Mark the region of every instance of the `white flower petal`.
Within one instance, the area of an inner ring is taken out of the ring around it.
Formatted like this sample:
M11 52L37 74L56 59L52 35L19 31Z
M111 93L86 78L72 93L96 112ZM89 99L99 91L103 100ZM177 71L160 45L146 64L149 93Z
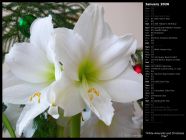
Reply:
M30 41L32 45L39 49L42 49L42 51L47 52L48 46L49 48L48 44L50 40L53 30L52 18L49 14L49 16L44 18L39 18L35 20L32 24L30 28L31 35L30 37Z
M34 128L34 122L33 121L29 121L31 122L27 125L23 131L23 136L27 138L31 138L35 132L36 128Z
M128 68L124 73L122 76L122 79L120 76L117 78L112 80L106 81L103 84L104 87L112 98L113 101L120 102L124 102L122 103L128 102L135 101L142 98L143 96L143 79L142 75L138 75L132 68L133 67L128 67Z
M132 36L130 35L125 35L125 36L118 38L120 37L114 37L112 40L104 41L100 45L99 50L98 48L97 52L100 62L101 68L103 72L101 73L100 80L108 80L113 78L117 76L125 70L129 63L130 57L131 54L133 53L137 46L136 47L136 42Z
M86 106L85 110L82 111L82 119L83 117L82 123L83 123L89 119L90 119L91 115L91 110L87 107Z
M107 94L105 90L97 85L92 86L99 92L99 93L98 97L97 95L93 95L93 99L92 96L90 99L90 93L88 93L89 88L85 86L83 87L85 88L81 89L81 95L87 105L98 117L100 119L107 125L110 125L111 123L114 112L114 109L113 109L111 100Z
M56 106L50 106L48 111L48 115L49 113L53 118L58 119L59 117L58 111L58 107Z
M56 58L55 48L55 44L54 31L51 36L51 37L48 42L48 46L45 48L45 54L47 57L50 63L54 63L55 65L55 69L57 65L56 66L57 62L59 65L59 63Z
M5 60L14 75L23 80L28 82L35 83L39 83L48 81L48 75L46 74L50 73L50 69L52 64L48 62L46 57L42 51L34 47L33 47L28 43L16 43L11 49L9 53L6 55Z
M64 110L64 116L72 116L77 114L81 112L83 112L81 111L85 108L85 104L81 97L80 93L79 92L77 87L76 89L76 87L72 85L72 86L67 87L64 92L66 92L64 97L61 101L61 105Z
M119 75L125 70L129 63L129 59L130 60L128 56L120 58L118 56L118 58L113 60L107 64L106 65L102 65L101 70L102 68L102 71L99 77L99 80L111 80L118 76Z
M104 21L104 10L102 6L99 6L95 4L90 4L92 5L88 6L80 17L78 21L75 25L74 30L84 38L82 39L88 43L86 44L90 47L93 47L97 45L103 38L107 38L111 36L112 34L110 29L108 25Z
M5 61L3 64L3 75L9 72L10 70L10 69L7 63Z
M31 84L17 78L10 70L7 64L5 62L3 65L3 102L7 103L20 104L25 104L30 103L29 100L29 96L34 94L35 92L39 91L43 88L45 88L48 84L49 83L35 84Z
M46 87L46 84L31 84L26 83L22 84L19 84L12 86L3 89L3 102L7 103L20 104L26 104L30 103L29 98L29 96L33 95L34 93L39 91L43 88Z
M115 114L113 118L113 120L110 126L109 127L107 126L103 123L94 115L87 121L85 123L82 127L81 132L81 137L139 137L141 136L140 131L140 127L136 127L132 120L133 114L133 104L131 103L124 104L118 103L114 103L113 106L115 110Z
M55 80L59 80L61 78L62 72L62 65L58 62L55 60L54 64L55 68Z
M33 47L37 48L39 50L43 51L50 62L53 63L55 58L55 55L52 49L53 49L54 45L55 45L53 35L54 31L52 22L52 18L50 14L48 17L43 18L39 18L34 21L31 26L30 31L31 29L30 43L31 43Z
M63 75L61 80L56 81L52 87L50 94L52 94L53 95L49 95L51 99L49 100L52 101L52 99L55 104L63 109L64 109L64 116L72 116L77 114L81 112L85 107L84 101L83 101L79 92L78 86L77 88L75 85L76 84L73 84Z
M3 89L8 88L8 87L16 85L25 83L25 82L21 80L16 77L15 76L10 70L10 69L6 63L3 63L3 72L2 77L3 75L3 80L2 85L3 83Z
M63 97L64 93L62 92L61 91L72 82L65 76L64 72L61 73L61 78L55 81L51 84L49 89L47 93L47 96L46 97L49 103L52 104L56 105L56 102L58 95L62 97Z
M117 77L115 78L118 79L130 79L137 82L142 83L143 83L143 75L140 73L136 73L133 68L131 64L129 64L126 70Z
M131 55L135 53L138 45L137 44L137 40L135 39L132 43L127 53L125 54L127 55Z
M55 30L55 46L56 44L55 51L57 59L63 64L64 72L65 70L68 75L70 77L74 80L78 80L78 74L77 76L78 67L77 65L79 64L83 57L85 57L85 54L87 54L87 47L84 42L79 35L72 30L64 28L58 28L56 29Z
M39 103L35 103L28 105L25 106L17 122L16 127L16 133L19 135L21 135L26 126L36 117L47 109L49 106L48 102L44 101L46 100L41 100L41 102Z

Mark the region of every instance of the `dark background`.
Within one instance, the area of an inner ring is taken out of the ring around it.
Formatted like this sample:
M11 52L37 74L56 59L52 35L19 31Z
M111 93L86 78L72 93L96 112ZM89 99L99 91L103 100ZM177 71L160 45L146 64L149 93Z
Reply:
M182 29L178 31L172 30L168 32L164 35L167 36L176 36L179 38L176 40L170 40L172 41L164 40L156 40L154 43L155 46L162 46L162 48L170 48L174 51L168 52L156 52L155 51L154 56L158 55L161 56L171 55L178 56L181 60L181 61L177 63L173 63L167 62L171 65L177 67L181 67L181 73L180 71L181 76L154 76L154 80L162 80L166 79L166 80L170 81L170 84L159 84L154 87L154 89L159 89L172 87L175 89L175 93L174 93L168 97L171 101L171 106L173 106L178 109L177 114L184 114L185 106L185 99L184 94L186 94L185 89L186 85L185 84L185 71L184 67L185 59L185 47L186 47L184 39L185 39L184 24L185 15L184 12L185 11L184 4L179 1L164 1L166 0L158 1L146 0L147 3L153 2L152 3L156 2L160 3L161 2L169 2L170 5L166 7L158 6L160 7L154 7L154 15L168 15L170 16L172 20L177 21L178 25L182 27ZM154 123L153 121L149 122L144 121L144 126L143 134L144 138L157 137L177 137L180 135L156 135L148 134L147 132L184 132L184 125L185 121L184 116L168 116L166 117L156 117ZM144 118L147 117L145 113L146 109L145 108L147 104L146 104L144 100ZM144 10L144 18L145 16L145 1L143 6ZM144 87L144 96L145 98L146 91ZM144 56L146 52L144 48ZM166 105L166 103L162 103L160 104ZM146 25L144 23L144 29ZM144 69L144 75L146 74ZM144 32L144 37L145 35L145 30ZM145 77L144 79L144 84L145 82ZM145 44L144 42L144 46L145 48ZM172 53L170 54L167 53ZM161 62L164 63L166 62Z

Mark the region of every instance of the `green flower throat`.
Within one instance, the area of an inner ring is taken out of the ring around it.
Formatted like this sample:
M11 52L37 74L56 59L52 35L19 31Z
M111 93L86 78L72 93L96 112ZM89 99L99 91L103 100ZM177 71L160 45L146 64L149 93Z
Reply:
M51 83L54 81L55 81L55 65L54 64L50 64L48 67L48 70L46 74L47 80L48 81Z
M97 81L100 73L99 69L95 62L96 61L94 61L90 59L85 59L80 63L78 71L78 77L80 82L82 83L84 79L85 80L89 83Z

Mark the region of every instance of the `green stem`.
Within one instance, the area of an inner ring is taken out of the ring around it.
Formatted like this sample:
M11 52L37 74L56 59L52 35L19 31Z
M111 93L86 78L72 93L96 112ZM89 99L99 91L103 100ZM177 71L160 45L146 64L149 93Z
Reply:
M11 125L10 122L5 114L3 112L3 123L5 127L6 127L9 132L9 133L12 138L16 138L16 136L14 130Z
M80 137L80 132L81 118L81 113L80 113L76 115L71 118L70 129L70 136L71 138L75 138Z
M58 124L57 129L57 138L61 138L64 137L64 127L63 126L59 126Z

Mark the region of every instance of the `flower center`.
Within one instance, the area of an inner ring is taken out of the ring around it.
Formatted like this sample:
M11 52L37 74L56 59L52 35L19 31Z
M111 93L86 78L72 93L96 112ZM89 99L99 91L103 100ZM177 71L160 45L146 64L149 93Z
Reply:
M85 59L80 63L78 71L78 77L80 82L82 83L83 79L87 81L88 83L97 81L99 76L100 71L99 70L95 62L90 59Z

